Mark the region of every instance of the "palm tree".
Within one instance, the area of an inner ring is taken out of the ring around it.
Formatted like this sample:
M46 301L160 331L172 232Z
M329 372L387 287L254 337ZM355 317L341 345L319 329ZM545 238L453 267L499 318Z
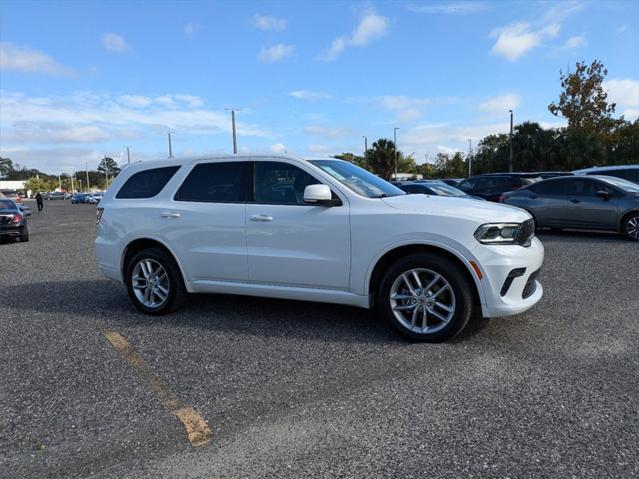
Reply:
M367 163L369 168L376 174L385 179L390 180L393 174L395 166L395 157L394 157L396 150L393 141L382 138L374 142L371 149L368 150L367 155Z

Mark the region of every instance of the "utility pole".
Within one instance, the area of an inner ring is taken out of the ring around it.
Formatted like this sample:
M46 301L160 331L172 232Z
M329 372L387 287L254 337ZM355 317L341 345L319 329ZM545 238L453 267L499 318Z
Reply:
M472 140L468 138L469 146L468 165L468 177L471 177L472 175Z
M85 160L85 169L86 173L87 189L88 191L90 188L89 176L88 167L88 160Z
M129 146L126 147L127 151L127 164L130 164L130 155Z
M108 165L106 161L106 154L104 157L105 179L105 191L108 187Z
M395 181L397 181L397 172L398 174L397 167L397 130L400 128L395 126L394 131L394 159Z
M62 190L61 177L60 173L59 175L58 173L59 185L59 189Z
M72 188L71 189L71 193L75 193L74 182L74 173L72 172L70 176L71 176L71 184Z
M237 111L241 111L241 109L237 108L225 108L226 111L231 111L232 129L233 152L233 153L237 155L237 144L236 127L235 112Z
M169 154L169 158L173 158L172 151L172 145L171 132L169 131L167 132L168 136L168 142Z
M510 124L509 145L509 172L513 172L513 111L509 109L510 115Z
M365 136L363 136L364 142L364 156L365 160L367 157L367 153L368 149L367 144L367 137Z

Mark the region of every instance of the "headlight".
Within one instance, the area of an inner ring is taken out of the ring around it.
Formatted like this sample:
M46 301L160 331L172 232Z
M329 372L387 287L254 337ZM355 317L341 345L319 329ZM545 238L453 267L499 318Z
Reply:
M489 223L480 226L474 233L475 238L481 243L486 244L520 244L517 240L521 224L517 223Z

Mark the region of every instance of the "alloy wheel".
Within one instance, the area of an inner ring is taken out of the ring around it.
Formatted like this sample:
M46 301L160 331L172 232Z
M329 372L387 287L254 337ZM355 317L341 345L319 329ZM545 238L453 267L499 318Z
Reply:
M169 296L170 286L169 279L166 270L157 260L146 258L139 261L133 269L131 278L133 290L138 301L147 308L153 309L160 308L167 300Z
M426 334L434 333L446 327L451 321L455 314L456 301L454 292L450 284L441 274L426 268L416 268L404 272L396 278L391 287L389 300L392 312L403 327L415 333Z
M626 230L628 235L632 238L636 240L639 240L639 216L634 216L627 221L626 226Z

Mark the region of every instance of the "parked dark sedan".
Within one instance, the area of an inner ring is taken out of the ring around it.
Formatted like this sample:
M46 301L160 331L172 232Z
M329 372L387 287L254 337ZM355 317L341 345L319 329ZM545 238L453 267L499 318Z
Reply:
M20 241L25 242L29 241L29 235L27 221L26 217L19 207L13 200L5 199L0 199L0 241L4 242L5 239L9 238L20 239Z
M541 179L537 173L493 173L475 176L467 179L459 183L456 187L469 195L480 197L490 201L498 201L501 195L506 192L515 190L531 184Z
M516 191L505 193L501 199L503 203L525 209L532 215L538 227L587 229L607 230L620 232L630 239L639 242L639 185L616 177L600 176L569 176L544 180Z
M393 184L404 191L409 194L421 194L441 196L482 199L477 197L473 197L454 187L450 186L439 180L432 180L428 181L422 180L421 181L409 182L393 182Z

